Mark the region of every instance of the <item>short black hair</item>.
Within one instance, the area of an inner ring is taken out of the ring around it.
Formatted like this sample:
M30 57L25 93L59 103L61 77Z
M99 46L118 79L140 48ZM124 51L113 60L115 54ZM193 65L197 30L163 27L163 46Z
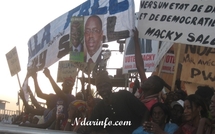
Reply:
M164 103L158 102L153 105L152 106L150 110L150 114L152 117L153 111L153 109L156 107L160 107L163 111L164 113L167 117L165 122L168 123L170 119L170 111L166 104Z
M100 71L97 75L95 79L95 85L97 86L102 83L107 83L111 85L112 87L112 83L110 77L108 76L108 72L104 70L105 71Z

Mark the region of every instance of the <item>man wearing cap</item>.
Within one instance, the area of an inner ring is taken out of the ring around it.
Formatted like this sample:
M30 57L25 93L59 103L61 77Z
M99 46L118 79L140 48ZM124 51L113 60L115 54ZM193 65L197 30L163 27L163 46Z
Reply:
M62 84L62 91L60 88L56 83L52 77L48 68L45 68L43 72L47 78L48 78L51 83L54 90L56 94L59 98L56 105L57 105L56 117L56 121L55 128L57 130L63 130L67 122L68 114L68 107L70 103L71 102L75 100L75 99L74 95L71 94L74 84L74 78L71 77L65 78L64 82Z
M139 100L131 93L129 91L123 90L116 92L112 93L112 85L111 80L108 75L107 71L102 71L96 76L96 80L95 81L98 94L102 97L102 99L95 107L92 113L89 121L106 121L107 125L106 126L102 125L94 125L90 126L90 132L96 132L98 133L105 132L113 134L122 134L120 133L127 134L125 133L131 134L138 126L142 125L143 121L147 120L149 116L149 112L143 103ZM128 124L121 125L117 122L125 123L126 120Z
M182 117L184 109L183 107L184 105L184 101L180 99L181 100L175 101L174 100L171 104L171 114L170 118L171 122L177 124L179 127L182 123Z

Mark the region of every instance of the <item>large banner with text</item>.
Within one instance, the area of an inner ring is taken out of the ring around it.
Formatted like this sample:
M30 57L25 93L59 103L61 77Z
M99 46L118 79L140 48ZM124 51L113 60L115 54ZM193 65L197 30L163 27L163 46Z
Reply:
M103 26L105 26L103 30L104 42L114 41L120 39L129 37L132 33L132 29L134 29L134 14L134 0L123 0L119 1L111 0L88 0L82 4L66 13L54 20L48 24L37 33L30 38L28 42L29 52L28 67L34 69L38 71L44 69L42 68L48 67L66 55L72 50L72 46L70 44L70 30L71 18L74 16L82 16L103 15ZM95 30L92 31L95 32Z
M197 45L208 47L215 47L215 30L213 29L215 25L215 18L214 14L215 6L215 1L200 1L170 0L172 1L166 0L141 0L140 4L138 20L138 24L139 34L141 38L151 39L155 40L172 42Z

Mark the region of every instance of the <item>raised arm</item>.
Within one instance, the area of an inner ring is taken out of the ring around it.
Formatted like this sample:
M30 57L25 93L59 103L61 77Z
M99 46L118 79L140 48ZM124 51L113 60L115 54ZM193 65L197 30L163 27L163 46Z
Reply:
M37 73L35 72L31 74L31 76L33 79L35 87L35 91L38 97L44 99L45 101L48 97L48 94L43 93L40 88L38 82L37 77Z
M33 105L38 109L43 109L45 108L41 106L36 99L33 94L30 88L30 86L28 86L27 90L29 94Z
M144 63L142 57L140 46L139 41L139 33L136 27L134 31L133 29L134 35L134 39L135 55L135 61L138 72L140 76L141 82L142 82L147 79L146 76L144 68Z
M45 68L43 72L45 75L49 80L56 94L61 98L65 100L67 97L66 95L60 88L56 83L52 77L48 68Z
M22 98L23 103L25 106L26 110L30 113L37 115L43 115L44 110L39 109L35 109L31 107L25 99L23 90L21 89L19 93L21 100Z

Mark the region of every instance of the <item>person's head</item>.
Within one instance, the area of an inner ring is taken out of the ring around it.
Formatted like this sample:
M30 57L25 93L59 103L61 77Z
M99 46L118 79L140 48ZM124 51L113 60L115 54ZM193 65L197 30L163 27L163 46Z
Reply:
M74 85L74 80L75 82L74 78L70 77L66 78L65 77L63 84L62 82L62 87L63 87L62 91L67 94L70 94L72 90Z
M28 116L28 121L31 122L32 122L34 115L35 114L29 113Z
M55 108L59 97L55 94L51 94L53 93L49 94L48 99L47 97L46 102L47 108L51 109Z
M182 90L173 90L175 91L171 91L167 93L166 94L166 100L165 98L164 102L169 108L171 108L171 103L175 101L181 100L184 101L187 96L186 92Z
M37 124L40 118L38 115L34 115L31 123L33 124Z
M27 120L28 122L28 114L23 114L22 117L22 121L24 124Z
M208 116L208 112L206 108L206 106L204 102L201 97L195 94L192 94L188 96L187 97L184 102L184 114L183 114L185 122L186 121L190 121L196 119L201 119L199 118L203 117L207 118Z
M86 116L86 112L87 106L85 101L81 100L77 100L73 101L70 103L68 108L68 112L70 115L71 116L74 118L75 118L78 117L76 118L82 117L82 118Z
M88 94L87 100L87 104L89 107L93 107L95 103L94 98L91 94L89 96Z
M97 89L98 94L104 99L102 100L109 100L109 98L112 92L112 85L111 80L108 75L108 72L106 71L102 71L98 73L95 80L95 84Z
M76 47L81 43L82 37L81 38L82 33L81 35L82 30L81 27L82 29L81 24L81 23L77 21L75 21L71 23L71 42L74 47Z
M198 86L196 91L195 94L199 95L201 98L202 96L202 98L205 102L207 106L208 110L209 108L211 97L212 97L214 93L214 89L208 86Z
M163 103L159 102L156 103L152 106L150 110L150 114L152 118L152 121L156 123L160 126L165 125L168 121L169 123L169 118L170 116L168 107Z
M146 80L142 83L141 88L143 90L145 97L150 96L148 95L158 94L161 90L162 92L162 90L164 86L168 88L169 89L170 87L163 79L156 75L152 75L154 76L151 76Z
M215 94L213 94L212 98L211 96L211 101L209 106L211 115L212 118L215 119Z
M176 124L180 126L182 122L182 117L184 109L183 106L184 108L184 101L183 100L179 100L177 101L173 101L171 104L171 115L170 119L171 117L171 122Z
M85 34L84 32L85 38L85 43L87 50L87 51L91 57L92 56L95 54L102 44L103 38L102 22L100 18L101 17L99 17L95 15L91 16L87 19L85 26Z
M85 98L84 99L84 94L82 92L78 92L77 94L76 92L76 100L84 100Z

